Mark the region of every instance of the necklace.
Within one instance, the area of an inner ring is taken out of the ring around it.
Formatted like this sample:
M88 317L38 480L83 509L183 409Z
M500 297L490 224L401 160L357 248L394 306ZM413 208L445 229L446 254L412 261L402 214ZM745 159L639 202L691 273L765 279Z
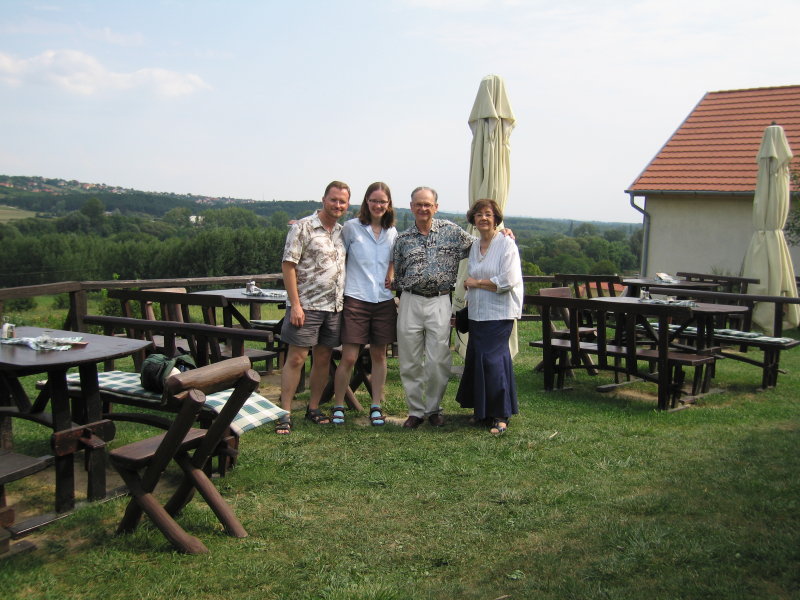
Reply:
M480 244L480 253L483 257L487 253L490 246L493 240L497 234L495 231L491 238L487 242L481 239Z

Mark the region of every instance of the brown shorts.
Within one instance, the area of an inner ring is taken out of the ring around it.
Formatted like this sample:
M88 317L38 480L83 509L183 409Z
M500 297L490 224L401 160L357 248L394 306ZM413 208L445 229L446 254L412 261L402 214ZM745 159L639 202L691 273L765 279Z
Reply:
M396 329L397 311L396 304L394 299L378 303L365 302L345 295L341 331L341 343L364 344L393 344L397 339Z

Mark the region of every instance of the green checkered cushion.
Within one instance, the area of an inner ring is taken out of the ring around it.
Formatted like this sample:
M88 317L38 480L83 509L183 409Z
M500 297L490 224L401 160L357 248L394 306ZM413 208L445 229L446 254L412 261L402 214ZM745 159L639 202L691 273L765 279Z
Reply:
M162 406L161 394L146 390L141 386L139 373L135 373L119 371L98 372L99 387L102 393L112 396L116 396L124 400L125 396L134 396L139 400L152 400L154 409ZM231 424L231 429L238 436L247 431L276 420L287 413L266 398L253 392L236 416ZM206 405L218 413L229 397L229 391L220 391L206 396ZM72 388L79 388L80 383L79 374L68 374L68 385Z

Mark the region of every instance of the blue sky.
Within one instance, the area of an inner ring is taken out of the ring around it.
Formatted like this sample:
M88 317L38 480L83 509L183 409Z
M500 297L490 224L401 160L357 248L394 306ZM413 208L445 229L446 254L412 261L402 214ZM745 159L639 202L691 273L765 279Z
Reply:
M438 189L441 210L466 211L471 133L466 122L481 79L490 73L503 76L518 123L511 136L511 187L506 214L537 217L639 222L624 192L706 91L798 84L796 45L800 1L776 0L760 3L735 0L578 0L567 2L525 0L181 1L3 0L0 32L0 173L64 178L157 191L280 200L319 199L328 180L348 181L358 202L368 184L381 179L391 186L396 205L407 206L409 191L421 184Z

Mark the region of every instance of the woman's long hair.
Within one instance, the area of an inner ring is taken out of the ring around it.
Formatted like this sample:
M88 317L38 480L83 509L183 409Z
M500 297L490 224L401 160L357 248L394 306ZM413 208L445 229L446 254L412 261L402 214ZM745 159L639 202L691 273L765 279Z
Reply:
M371 223L371 216L368 205L368 198L374 191L379 190L383 191L387 196L389 203L386 211L381 218L381 228L387 229L393 226L395 221L395 216L390 189L387 184L380 182L375 182L369 185L365 193L363 202L362 202L358 216L359 221L365 225Z

